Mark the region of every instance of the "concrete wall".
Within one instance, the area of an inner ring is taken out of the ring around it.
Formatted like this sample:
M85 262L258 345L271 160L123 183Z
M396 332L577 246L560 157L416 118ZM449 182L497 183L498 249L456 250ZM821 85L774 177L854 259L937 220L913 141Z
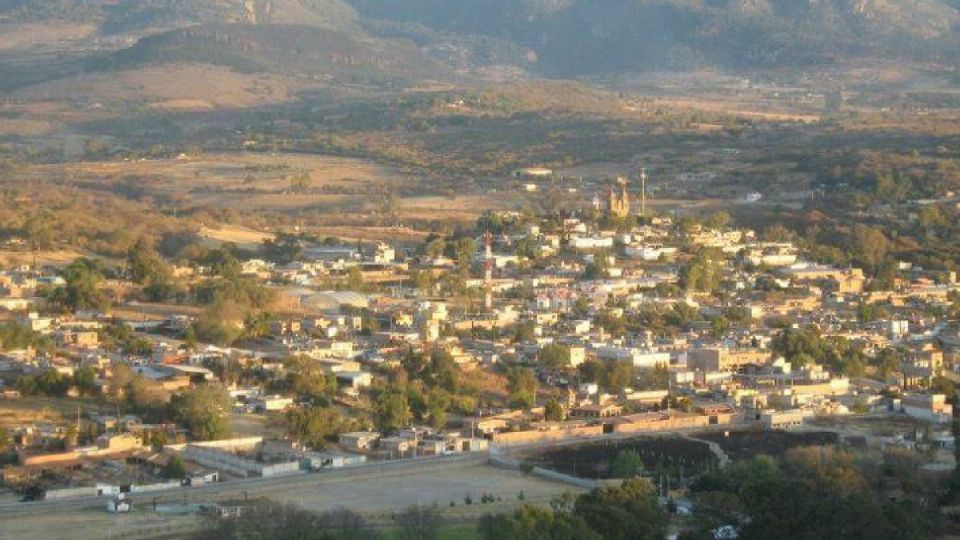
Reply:
M658 419L648 420L626 423L620 423L614 424L614 433L621 433L650 432L669 430L705 427L710 425L708 416L701 416L672 416L668 419Z
M169 482L141 485L135 485L131 486L131 493L137 494L138 493L151 493L181 488L181 483L178 481L169 481Z
M267 465L260 463L249 457L233 454L230 450L250 451L249 442L212 446L207 443L189 444L182 451L183 457L202 466L242 477L259 476L267 477L298 472L300 468L299 461L293 461ZM259 444L260 438L255 438ZM256 449L257 444L251 448Z
M596 436L603 435L603 425L590 426L542 431L526 431L495 433L492 440L497 444L507 445L532 443L536 442Z
M294 461L290 462L280 463L277 464L260 466L260 475L264 477L269 477L297 473L301 470L299 461Z
M65 489L48 490L44 496L44 500L54 500L87 497L94 497L98 495L98 490L96 486L84 486L86 487L64 488Z

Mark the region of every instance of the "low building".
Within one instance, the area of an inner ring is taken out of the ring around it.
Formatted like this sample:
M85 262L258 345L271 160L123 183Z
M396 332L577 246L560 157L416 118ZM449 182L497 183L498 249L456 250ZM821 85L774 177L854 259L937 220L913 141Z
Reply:
M294 402L293 398L276 395L252 398L248 401L248 405L256 411L261 412L271 412L282 411L293 406Z
M622 414L623 408L617 404L609 403L611 404L588 404L575 407L570 410L571 417L583 419L606 418L614 417Z
M760 420L763 426L768 429L786 429L801 426L807 417L812 416L812 412L799 409L794 409L783 411L765 411L761 413Z
M353 432L343 433L339 435L338 440L340 446L347 450L358 451L370 451L375 449L382 436L379 432L369 431L363 431L361 432Z
M407 455L417 446L417 440L406 438L393 436L395 437L385 437L380 439L378 446L380 450L390 453L391 457L399 457Z
M771 357L770 351L764 349L744 348L711 347L692 349L687 353L687 368L703 371L733 371L748 364L756 364L761 365L767 363Z
M952 419L953 409L952 405L947 403L945 394L921 394L919 395L910 395L901 397L901 406L904 413L910 416L921 420L938 423L944 423L948 422Z

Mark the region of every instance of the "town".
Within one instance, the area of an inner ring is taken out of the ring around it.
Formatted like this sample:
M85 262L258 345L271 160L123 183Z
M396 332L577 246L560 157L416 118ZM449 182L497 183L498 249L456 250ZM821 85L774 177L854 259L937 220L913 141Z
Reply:
M960 334L955 322L960 301L958 276L901 263L887 282L867 277L861 268L817 264L777 225L760 232L735 227L722 211L701 217L654 214L629 180L616 179L575 212L538 215L514 212L486 212L473 227L427 237L418 246L308 238L293 231L278 234L256 250L188 245L171 259L140 241L118 265L82 258L58 268L22 262L0 270L0 399L23 415L5 414L0 440L3 501L49 501L101 496L112 512L130 511L129 501L250 478L271 478L365 468L391 462L453 459L469 454L499 462L570 444L653 435L722 434L744 431L835 431L847 443L925 449L930 470L953 471L952 401L960 370ZM911 419L898 431L870 434L869 421Z

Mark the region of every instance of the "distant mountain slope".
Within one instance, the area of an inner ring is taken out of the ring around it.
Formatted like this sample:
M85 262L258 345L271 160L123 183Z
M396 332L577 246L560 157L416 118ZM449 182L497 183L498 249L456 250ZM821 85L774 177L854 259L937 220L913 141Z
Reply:
M934 61L960 67L960 0L0 0L0 24L57 22L82 23L87 41L72 42L36 61L31 52L0 54L0 89L10 89L104 69L135 69L143 65L184 62L342 82L389 82L441 78L452 73L481 74L508 80L526 71L550 77L566 78L660 69L713 68L741 70L800 67L866 57Z
M94 63L93 68L120 69L163 63L186 63L219 65L250 72L265 72L309 77L316 80L327 81L380 83L395 80L416 80L435 77L447 73L445 66L431 59L413 45L311 26L272 24L263 26L244 24L222 24L194 26L145 37L134 46Z
M357 15L353 9L341 0L0 0L0 22L32 22L50 20L61 20L98 23L105 33L135 33L146 29L173 28L197 24L242 23L255 24L297 24L333 27L344 30L357 24Z
M880 55L956 62L960 41L957 37L960 14L955 0L454 0L348 0L365 18L424 25L435 30L450 33L482 35L517 44L538 54L540 69L550 74L569 75L667 67L708 66L754 68L828 62L837 58L864 55Z

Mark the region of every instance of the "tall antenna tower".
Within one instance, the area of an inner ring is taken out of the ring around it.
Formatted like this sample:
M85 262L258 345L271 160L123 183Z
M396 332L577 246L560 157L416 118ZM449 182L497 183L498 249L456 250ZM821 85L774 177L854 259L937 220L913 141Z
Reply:
M648 177L646 168L642 168L640 177L641 181L641 216L645 218L646 216L646 185Z
M492 311L493 305L493 263L492 240L492 235L488 229L484 235L485 245L485 295L484 306L487 312Z

